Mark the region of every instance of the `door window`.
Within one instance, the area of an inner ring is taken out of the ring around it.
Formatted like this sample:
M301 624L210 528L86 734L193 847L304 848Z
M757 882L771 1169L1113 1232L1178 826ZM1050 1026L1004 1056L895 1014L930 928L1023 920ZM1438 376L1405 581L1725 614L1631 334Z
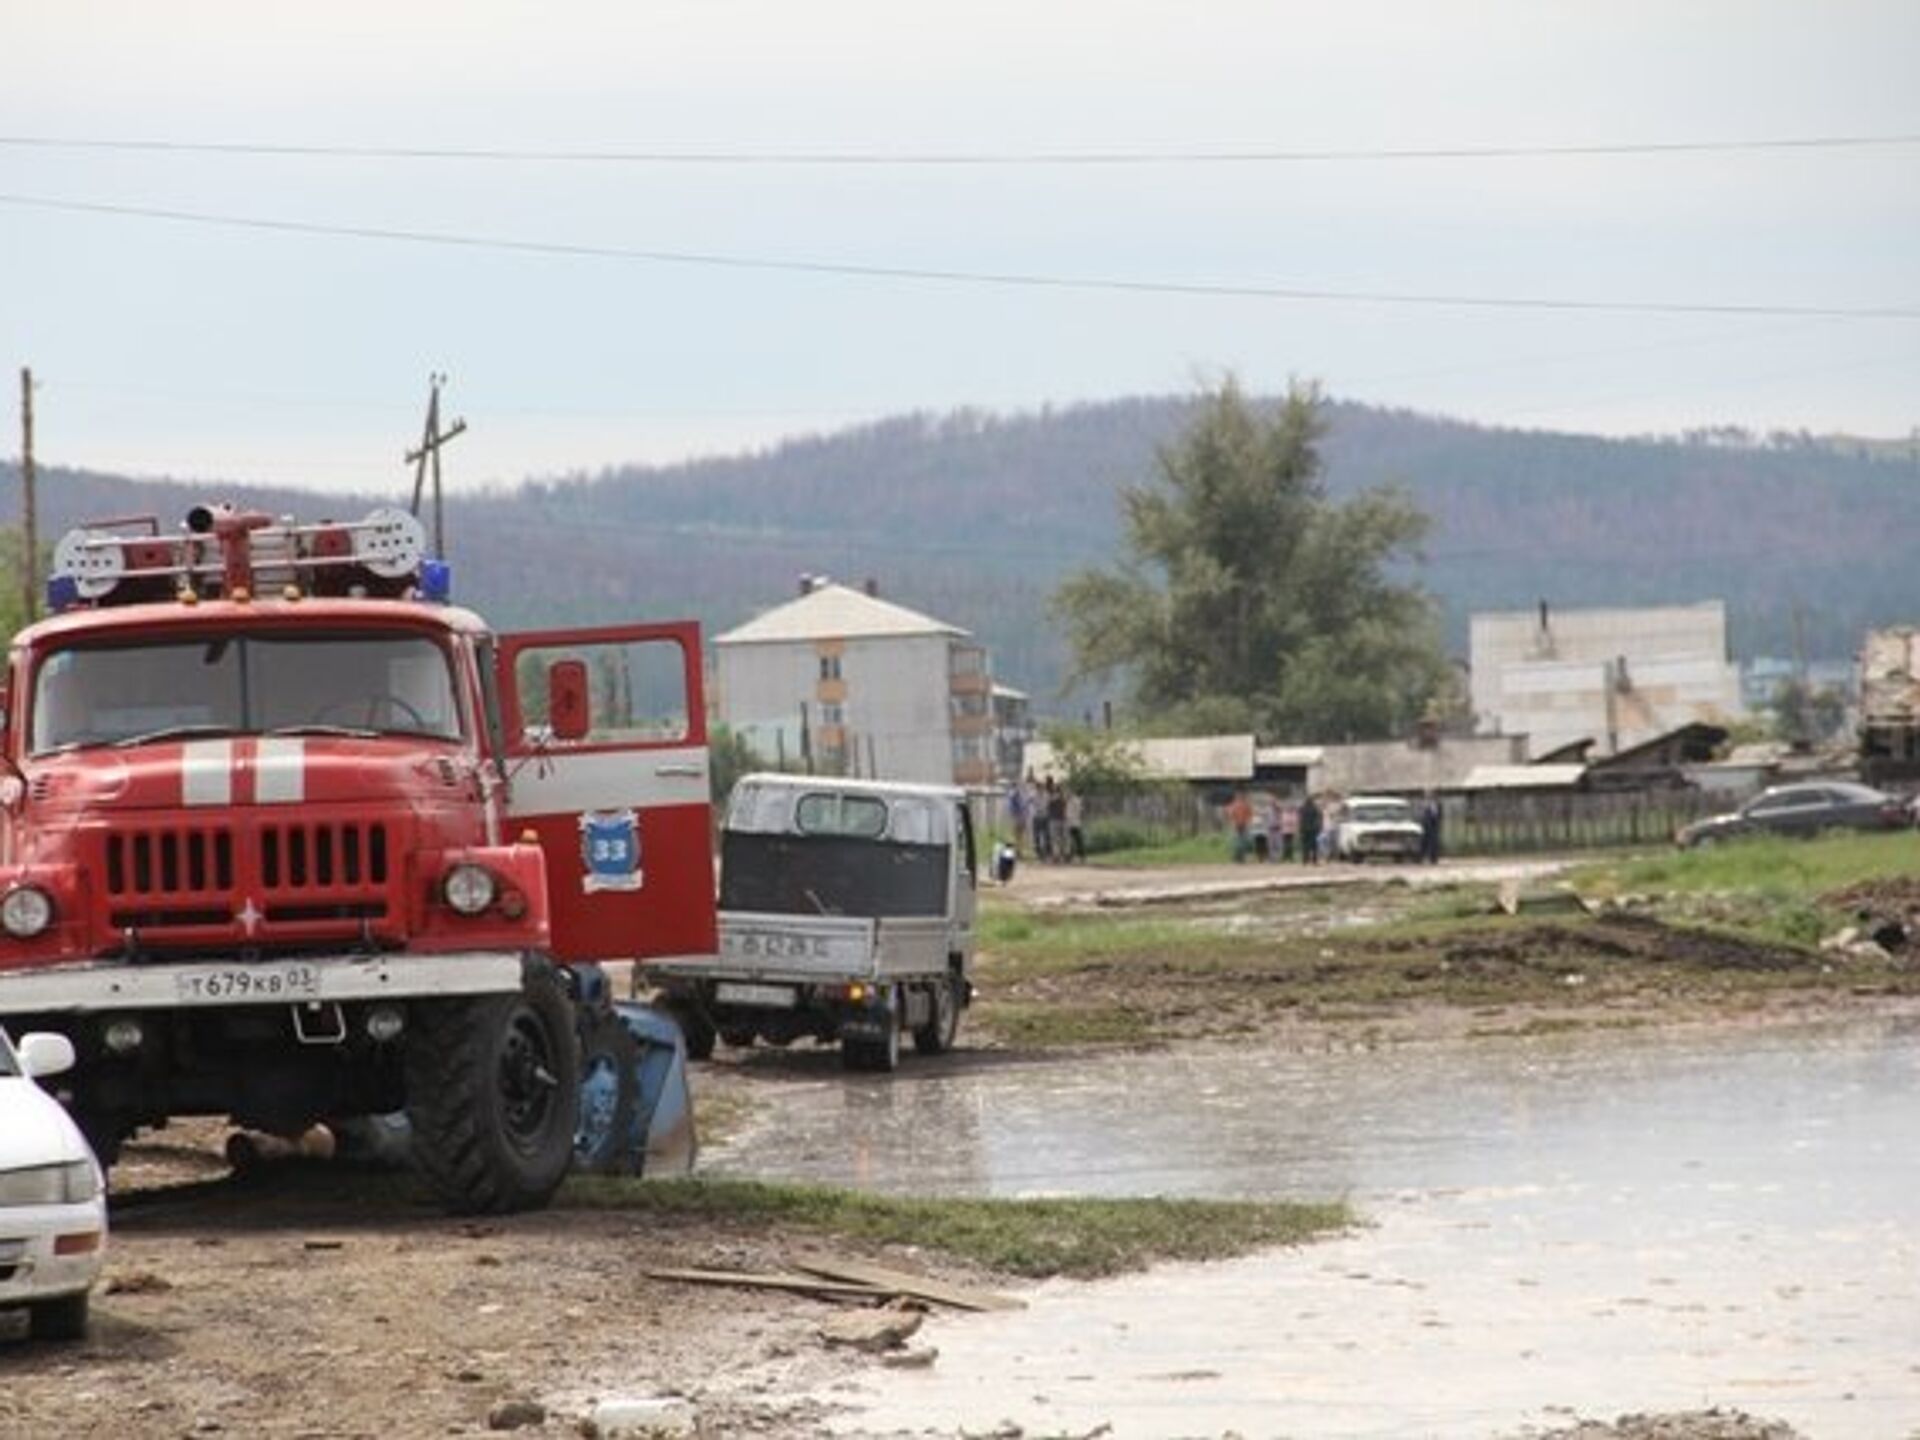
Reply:
M577 643L521 649L515 658L514 680L521 712L522 740L535 742L550 738L548 677L556 663L579 661L586 669L588 709L585 734L572 745L595 746L669 745L686 742L691 734L686 653L678 639L657 639Z

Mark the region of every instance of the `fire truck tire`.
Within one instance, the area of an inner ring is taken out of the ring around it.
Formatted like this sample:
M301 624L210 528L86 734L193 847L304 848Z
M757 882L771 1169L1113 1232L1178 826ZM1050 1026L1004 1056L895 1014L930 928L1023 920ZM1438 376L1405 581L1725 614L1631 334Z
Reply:
M927 1023L915 1029L913 1036L916 1052L930 1056L946 1053L953 1048L959 1024L960 1003L957 979L944 977L929 986L933 1013Z
M580 1058L572 1004L562 992L550 966L530 966L520 993L415 1004L407 1057L407 1092L415 1163L437 1197L453 1214L501 1213L539 1208L551 1198L572 1163L580 1100Z
M637 1170L636 1115L638 1103L640 1048L636 1039L615 1014L605 1009L583 1014L579 1027L581 1052L580 1114L574 1144L574 1168L592 1173L629 1174Z

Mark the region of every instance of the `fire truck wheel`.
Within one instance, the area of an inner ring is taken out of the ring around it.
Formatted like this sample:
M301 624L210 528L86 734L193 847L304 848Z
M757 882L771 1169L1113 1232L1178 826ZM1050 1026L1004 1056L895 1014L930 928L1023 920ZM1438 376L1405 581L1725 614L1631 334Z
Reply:
M944 977L931 985L932 1016L926 1024L915 1029L913 1037L917 1053L931 1056L945 1053L953 1049L959 1022L958 981L950 977Z
M530 967L519 994L415 1003L407 1059L408 1108L416 1164L443 1204L454 1213L499 1213L537 1208L549 1201L571 1164L580 1102L580 1059L572 1009L549 966Z
M580 1024L581 1067L580 1110L574 1145L574 1168L593 1173L631 1174L637 1170L637 1126L639 1044L617 1015L607 1009L583 1014Z

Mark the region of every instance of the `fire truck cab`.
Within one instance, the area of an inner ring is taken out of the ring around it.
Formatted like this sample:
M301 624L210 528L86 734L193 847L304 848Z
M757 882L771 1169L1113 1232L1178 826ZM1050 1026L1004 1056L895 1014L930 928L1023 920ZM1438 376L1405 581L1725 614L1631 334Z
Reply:
M80 1057L62 1095L106 1163L132 1133L179 1115L222 1114L249 1128L294 1135L314 1123L405 1111L417 1166L449 1209L499 1212L544 1204L574 1157L583 1055L618 1053L622 1035L598 961L713 952L715 923L699 635L691 622L496 636L476 614L447 604L448 567L428 557L420 523L403 510L310 525L199 506L176 535L149 519L90 526L61 541L48 591L55 614L14 637L0 705L0 1015L11 1028L65 1033Z

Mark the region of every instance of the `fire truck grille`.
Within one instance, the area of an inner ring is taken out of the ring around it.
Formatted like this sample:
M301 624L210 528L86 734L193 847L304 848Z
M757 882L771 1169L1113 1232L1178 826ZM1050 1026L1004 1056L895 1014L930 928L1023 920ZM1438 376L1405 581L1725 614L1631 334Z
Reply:
M335 887L384 887L388 877L387 831L382 823L344 823L296 824L263 827L259 835L259 862L262 885L269 893Z
M359 923L387 915L391 859L387 826L378 822L328 821L267 824L246 832L220 828L171 828L106 835L104 872L111 922L116 929L226 928L241 914L241 890L258 896L262 918L270 924Z
M109 896L159 896L187 898L227 894L234 888L234 850L232 833L222 830L170 830L108 835L106 855L106 885Z

